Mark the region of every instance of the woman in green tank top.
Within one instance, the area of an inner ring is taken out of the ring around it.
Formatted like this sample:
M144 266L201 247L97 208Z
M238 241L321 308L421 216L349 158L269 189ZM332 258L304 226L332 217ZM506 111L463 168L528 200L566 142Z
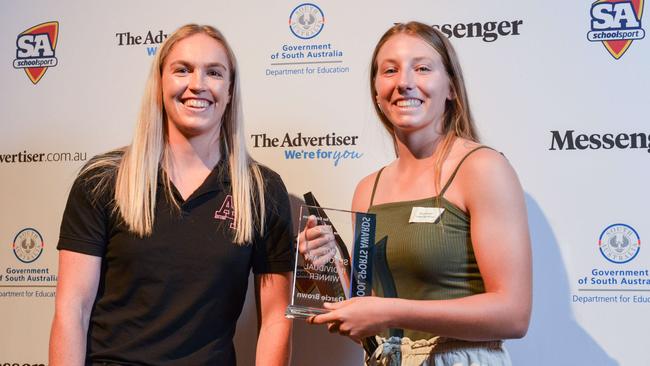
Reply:
M377 268L381 268L380 285L375 288L377 296L356 298L328 305L332 312L308 319L313 324L327 324L330 331L340 333L359 343L365 337L377 336L380 346L365 360L368 365L511 365L502 343L503 339L523 337L527 331L531 312L531 250L523 191L514 170L501 154L480 145L473 122L459 62L450 43L440 31L421 23L412 22L393 26L379 40L371 61L370 88L378 118L392 137L397 158L387 166L363 179L356 187L352 210L374 212L377 216ZM316 239L321 230L303 232L309 240Z

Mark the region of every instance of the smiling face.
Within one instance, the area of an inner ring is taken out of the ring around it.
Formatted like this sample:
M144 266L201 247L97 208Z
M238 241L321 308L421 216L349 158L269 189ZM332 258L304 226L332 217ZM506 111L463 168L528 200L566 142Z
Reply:
M395 133L408 132L426 129L432 133L437 133L444 114L446 101L452 99L449 77L442 62L441 57L433 47L418 37L404 33L399 33L392 36L382 45L377 54L376 60L377 72L374 81L374 85L376 92L376 100L382 112L393 126Z
M163 64L162 71L162 92L168 127L171 135L176 131L188 138L206 134L218 134L225 109L230 100L229 88L231 83L230 76L231 67L226 50L220 42L205 34L198 33L181 40L173 45Z

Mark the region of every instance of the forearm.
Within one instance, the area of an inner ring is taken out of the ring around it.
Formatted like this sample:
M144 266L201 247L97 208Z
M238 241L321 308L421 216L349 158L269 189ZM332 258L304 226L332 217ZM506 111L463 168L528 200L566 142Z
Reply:
M256 365L261 366L285 366L289 364L291 352L291 340L292 324L290 320L286 319L279 319L271 324L264 324L261 326L258 338L256 354Z
M256 366L285 366L289 364L291 349L291 343L292 321L283 316L287 307L290 294L291 272L277 273L256 276L255 281L259 328L256 358Z
M85 364L88 329L90 316L98 286L99 272L101 262L100 258L62 250L59 257L59 278L55 303L55 312L50 336L49 353L50 366L81 366Z
M520 338L524 336L527 330L530 316L530 304L526 299L510 300L500 294L492 293L484 293L463 298L448 300L423 300L387 299L386 312L383 322L387 328L399 328L410 329L453 338L476 341L516 338Z
M55 314L50 336L49 351L49 366L81 366L85 365L87 336L88 326L88 320L81 315L74 316L73 314Z

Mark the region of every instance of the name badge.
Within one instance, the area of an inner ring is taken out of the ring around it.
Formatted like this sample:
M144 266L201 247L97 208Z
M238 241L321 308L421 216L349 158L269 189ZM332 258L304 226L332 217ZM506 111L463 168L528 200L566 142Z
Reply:
M439 218L445 209L438 207L413 207L409 220L409 223L435 223Z

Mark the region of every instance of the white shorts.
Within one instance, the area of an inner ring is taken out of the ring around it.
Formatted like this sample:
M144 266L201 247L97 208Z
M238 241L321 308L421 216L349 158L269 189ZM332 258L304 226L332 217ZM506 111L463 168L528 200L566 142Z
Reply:
M501 341L476 342L466 341L437 337L427 340L412 341L408 338L392 337L388 339L377 337L380 345L366 361L366 366L511 366L511 360Z

